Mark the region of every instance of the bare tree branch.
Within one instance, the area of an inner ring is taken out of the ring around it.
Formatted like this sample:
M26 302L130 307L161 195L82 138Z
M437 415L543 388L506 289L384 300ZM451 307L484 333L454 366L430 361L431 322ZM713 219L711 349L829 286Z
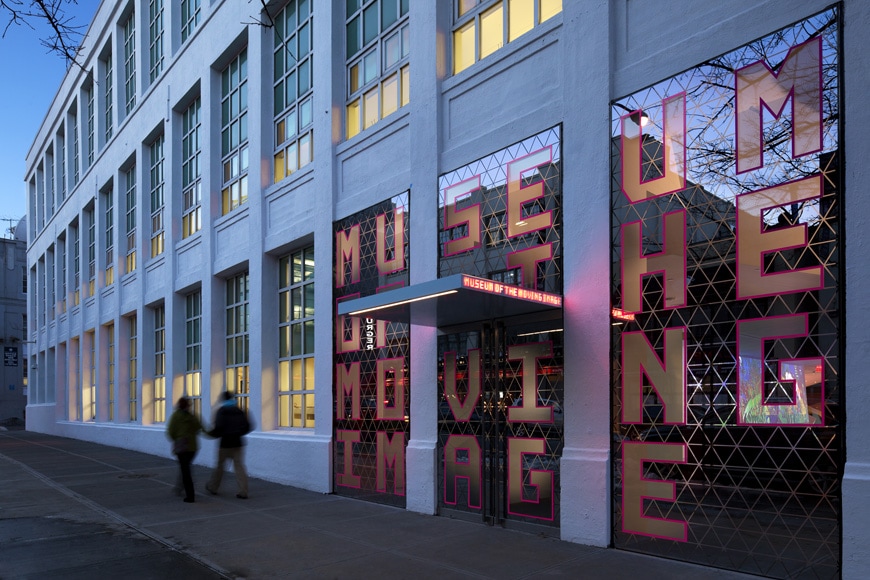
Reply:
M85 25L77 25L74 17L68 16L64 8L71 4L78 4L77 0L0 0L0 15L5 15L8 19L2 35L4 38L11 26L24 26L36 31L36 24L43 24L49 27L50 33L39 42L51 52L64 58L68 64L75 64L81 68L78 58L83 48L80 42L84 33Z

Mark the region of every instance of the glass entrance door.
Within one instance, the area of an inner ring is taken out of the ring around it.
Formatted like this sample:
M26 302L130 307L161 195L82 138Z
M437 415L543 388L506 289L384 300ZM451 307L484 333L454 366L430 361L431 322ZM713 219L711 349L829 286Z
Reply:
M559 527L559 464L563 443L563 352L561 323L559 319L529 323L493 322L474 329L444 334L439 337L439 502L442 513L481 520L490 524Z

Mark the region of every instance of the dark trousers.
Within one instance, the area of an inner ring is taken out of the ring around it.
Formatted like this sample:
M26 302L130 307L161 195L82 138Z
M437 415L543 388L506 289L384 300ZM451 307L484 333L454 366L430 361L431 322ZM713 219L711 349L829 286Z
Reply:
M193 500L195 496L194 487L191 470L191 464L197 452L183 452L177 454L181 473L181 479L185 494L185 498L189 500Z

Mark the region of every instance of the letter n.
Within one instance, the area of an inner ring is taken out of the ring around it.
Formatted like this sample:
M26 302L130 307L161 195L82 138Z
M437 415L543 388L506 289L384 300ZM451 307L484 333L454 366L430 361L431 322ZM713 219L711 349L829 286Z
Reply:
M622 332L622 422L629 424L644 423L643 416L643 376L646 376L662 401L664 424L684 424L686 420L686 393L685 384L686 362L686 328L671 328L664 330L664 360L660 359L643 332Z

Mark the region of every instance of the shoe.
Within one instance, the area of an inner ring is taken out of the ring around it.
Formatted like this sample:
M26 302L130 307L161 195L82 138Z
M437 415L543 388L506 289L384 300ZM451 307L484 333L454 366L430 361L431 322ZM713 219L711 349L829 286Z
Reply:
M185 497L184 499L183 497L183 502L188 503L194 503L195 501L195 499L193 498L189 498Z
M248 499L248 498L247 494L237 493L236 496L239 499Z
M205 486L205 488L210 494L215 495L217 494L217 490L213 490L207 483Z

